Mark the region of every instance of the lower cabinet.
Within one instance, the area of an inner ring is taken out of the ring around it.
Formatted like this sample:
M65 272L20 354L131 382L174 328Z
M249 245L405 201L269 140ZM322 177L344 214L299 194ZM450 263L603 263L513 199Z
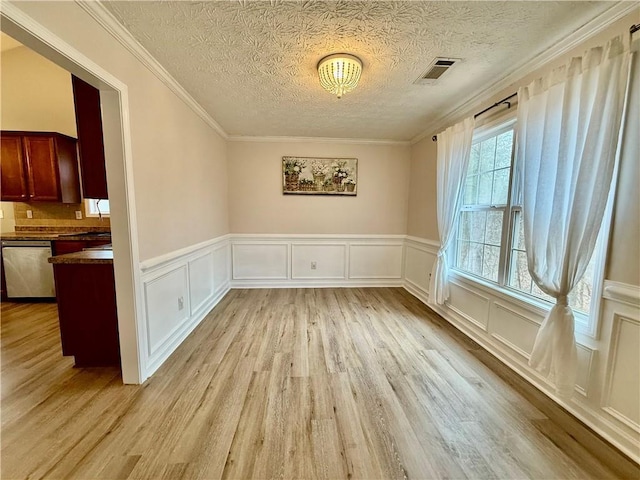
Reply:
M63 355L74 355L76 367L113 366L120 366L120 355L113 264L55 263L54 270Z

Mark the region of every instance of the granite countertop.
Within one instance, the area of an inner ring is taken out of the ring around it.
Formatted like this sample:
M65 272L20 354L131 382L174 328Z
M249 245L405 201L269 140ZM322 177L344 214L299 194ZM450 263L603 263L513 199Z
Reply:
M59 240L82 241L105 240L110 240L110 233L92 232L41 232L21 231L19 232L2 232L0 235L0 240L39 240L48 241Z
M113 250L93 249L88 249L88 250L50 257L47 262L54 264L113 264Z

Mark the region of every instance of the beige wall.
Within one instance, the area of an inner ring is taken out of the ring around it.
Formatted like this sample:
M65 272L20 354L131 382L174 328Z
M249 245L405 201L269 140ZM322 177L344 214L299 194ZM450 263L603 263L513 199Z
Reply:
M437 222L436 206L437 198L436 192L437 180L437 144L429 137L413 145L411 149L411 158L409 200L407 234L413 236L429 239L439 242Z
M607 273L606 278L612 280L635 285L640 285L640 146L638 134L640 130L640 61L638 57L640 53L640 34L636 34L634 45L635 54L626 120L625 134L622 146L620 162L620 171L616 194L613 225L611 239L609 246Z
M26 47L19 47L0 54L2 107L0 116L1 128L5 130L50 131L62 133L72 137L77 137L71 74Z
M606 278L640 286L640 249L638 239L640 235L640 201L638 193L640 178L637 134L630 133L627 137L620 165L620 177L615 204L612 240L610 244ZM430 135L412 146L412 180L409 196L410 200L408 226L408 234L437 240L436 197L428 193L431 189L435 189L436 161L436 151ZM554 68L565 63L573 56L581 55L587 49L604 43L615 35L628 36L629 26L637 22L640 10L637 10L567 53L560 58L514 83L491 98L479 98L478 103L465 114L460 116L457 121L517 91L519 87L549 72ZM638 132L638 100L634 100L630 104L635 104L635 120L628 125L627 132ZM638 77L635 78L635 98L638 99ZM450 125L443 125L441 130Z
M132 141L133 169L140 256L142 261L228 233L227 176L226 142L153 74L74 2L16 2L17 6L34 19L127 85L129 97L129 109Z
M304 142L230 142L228 147L229 159L229 197L231 232L236 233L321 234L405 234L408 202L410 146L399 146ZM283 195L282 190L282 156L327 157L358 157L358 193L356 197Z

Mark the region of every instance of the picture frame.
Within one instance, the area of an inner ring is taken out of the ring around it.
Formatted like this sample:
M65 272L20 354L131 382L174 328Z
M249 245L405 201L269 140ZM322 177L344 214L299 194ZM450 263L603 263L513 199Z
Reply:
M356 196L358 185L358 158L322 157L310 157L282 156L282 177L283 195L323 195Z

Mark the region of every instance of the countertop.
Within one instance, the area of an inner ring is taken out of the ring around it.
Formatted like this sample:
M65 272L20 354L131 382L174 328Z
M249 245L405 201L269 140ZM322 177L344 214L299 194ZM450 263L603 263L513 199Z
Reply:
M113 264L113 250L91 249L88 250L50 257L47 262L54 264Z
M0 240L38 240L49 241L58 240L81 241L110 240L110 234L86 232L79 232L67 233L61 232L57 233L51 232L23 232L4 232L0 234Z

